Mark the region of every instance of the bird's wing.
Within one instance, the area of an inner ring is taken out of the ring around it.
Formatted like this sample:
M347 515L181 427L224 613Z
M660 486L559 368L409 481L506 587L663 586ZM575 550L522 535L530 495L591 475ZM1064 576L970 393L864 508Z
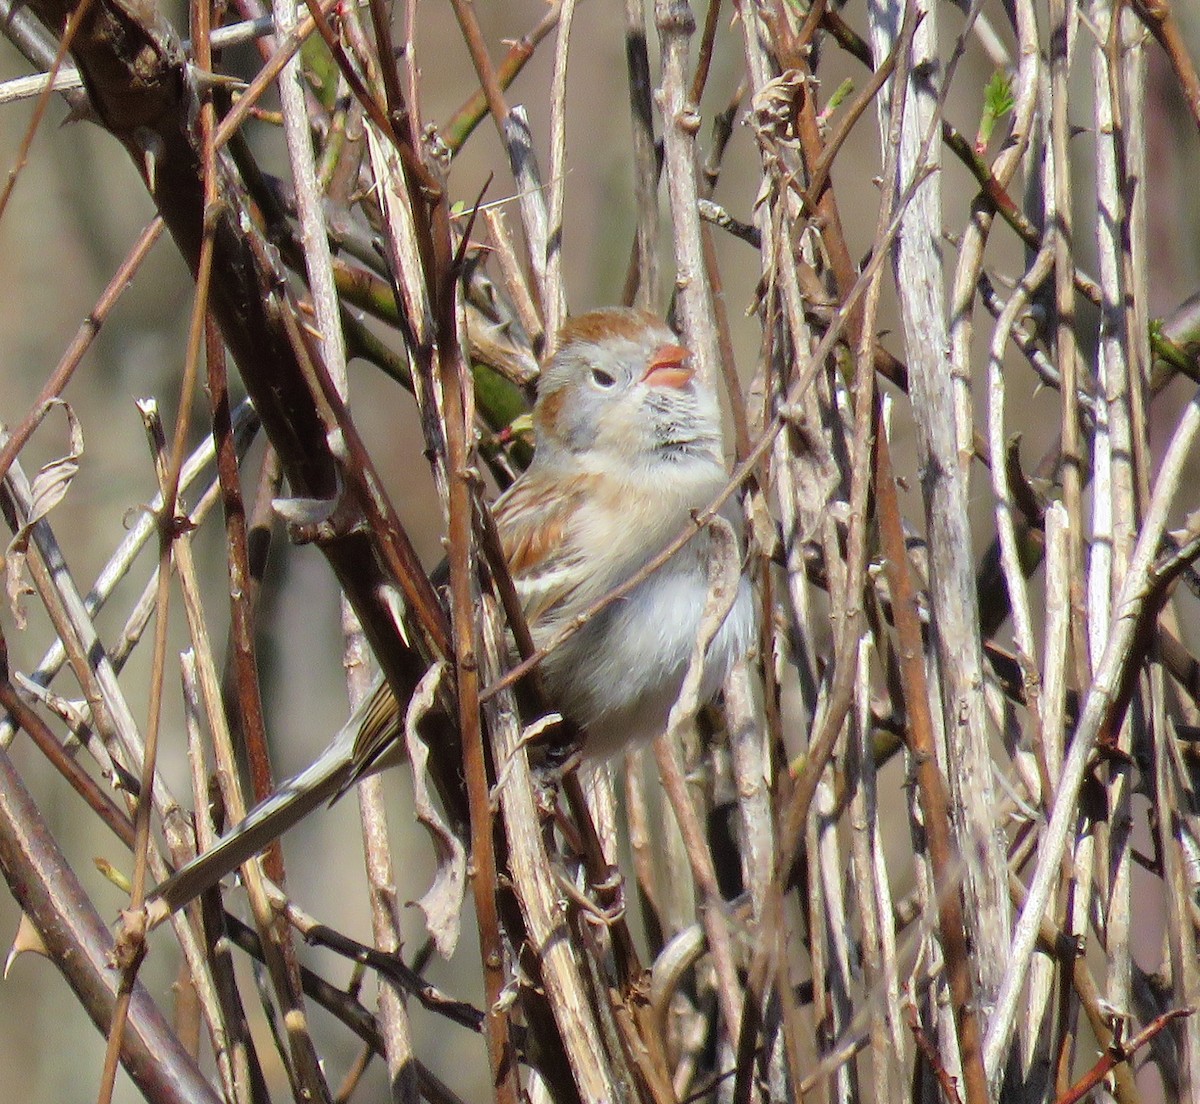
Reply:
M380 758L392 749L403 729L404 714L389 683L385 677L377 681L368 698L361 703L355 715L358 721L353 753L355 767L336 796L338 797L364 776L385 765L380 763Z
M565 483L527 475L516 483L495 504L494 513L504 553L529 623L535 625L564 604L589 579L579 535L579 508L588 495L587 477L581 476Z

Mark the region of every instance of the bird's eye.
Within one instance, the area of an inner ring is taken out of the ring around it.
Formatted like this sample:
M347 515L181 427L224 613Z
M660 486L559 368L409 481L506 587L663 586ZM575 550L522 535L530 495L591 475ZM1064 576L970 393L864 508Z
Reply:
M591 377L594 383L598 386L606 389L612 387L616 382L615 377L609 373L599 368L593 368L591 372Z

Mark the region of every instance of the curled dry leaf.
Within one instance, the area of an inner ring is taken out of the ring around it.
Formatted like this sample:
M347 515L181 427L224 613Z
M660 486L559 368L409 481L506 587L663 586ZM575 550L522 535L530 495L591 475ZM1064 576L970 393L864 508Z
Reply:
M765 149L771 150L781 146L797 148L799 144L795 136L792 123L807 81L805 74L797 69L788 69L769 82L753 97L748 120Z
M48 514L64 497L79 467L79 460L83 451L83 436L81 424L70 405L59 398L47 400L42 415L54 407L61 407L67 417L69 444L67 453L43 466L32 480L29 491L30 502L27 516L8 545L5 555L6 590L15 622L23 630L28 622L21 598L32 591L25 582L25 564L29 535L34 525Z
M465 891L466 855L462 843L438 813L430 795L427 765L430 751L417 730L420 722L433 705L445 667L440 661L429 669L415 690L405 715L405 742L413 773L414 809L418 820L428 831L433 841L437 866L433 885L416 903L425 915L427 929L439 953L447 959L452 955L458 940L463 899Z

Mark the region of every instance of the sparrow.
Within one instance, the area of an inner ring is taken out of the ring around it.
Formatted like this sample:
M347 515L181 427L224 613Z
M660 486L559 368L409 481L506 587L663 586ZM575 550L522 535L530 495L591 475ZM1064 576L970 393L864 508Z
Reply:
M492 507L501 544L535 644L540 649L607 592L632 578L683 531L698 510L710 505L727 483L719 405L714 388L695 371L689 352L662 321L639 309L609 308L585 313L564 325L553 356L540 374L533 418L535 450L531 464ZM546 655L540 669L549 702L583 731L583 756L601 760L663 733L699 634L708 592L707 530L702 530L622 599L610 604ZM282 785L216 845L182 868L150 894L173 912L261 850L314 808L336 797L357 778L396 759L379 751L399 741L403 710L382 680L311 767ZM705 655L700 701L713 699L733 663L750 650L756 634L751 585L743 572L735 599ZM728 503L722 514L739 529L735 508Z

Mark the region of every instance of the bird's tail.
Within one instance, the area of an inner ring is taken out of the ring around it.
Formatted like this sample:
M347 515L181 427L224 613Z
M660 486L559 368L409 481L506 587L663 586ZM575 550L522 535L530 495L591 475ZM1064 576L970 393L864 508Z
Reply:
M315 762L304 771L281 785L275 792L250 811L245 818L213 847L188 862L149 894L146 903L157 923L161 905L166 905L166 915L173 913L249 860L316 808L332 799L343 789L353 772L353 734L344 729Z

